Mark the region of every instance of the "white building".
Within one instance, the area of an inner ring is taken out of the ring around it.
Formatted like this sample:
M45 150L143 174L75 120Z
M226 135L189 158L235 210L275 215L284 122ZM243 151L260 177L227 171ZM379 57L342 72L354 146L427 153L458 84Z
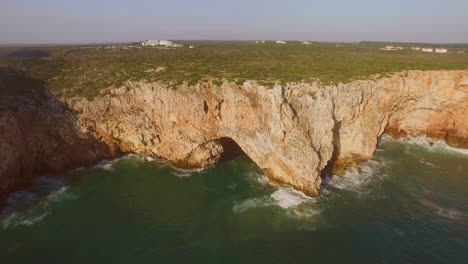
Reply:
M276 40L276 44L287 44L285 43L287 42L278 40L277 42Z
M174 44L173 43L172 41L164 40L159 40L159 45L161 46L170 47Z
M141 45L144 46L158 46L159 44L159 40L149 40L141 42Z
M404 50L404 47L398 46L394 49L397 50Z
M395 50L395 47L393 46L385 46L386 47L380 49L384 50L389 51Z
M420 51L421 49L421 47L412 47L411 49L415 51Z
M308 41L302 41L302 44L305 45L311 45L312 43Z
M183 44L175 43L171 41L167 40L147 40L141 42L141 46L157 47L160 46L165 47L169 47L178 48L183 47Z
M422 48L421 51L423 52L427 52L431 53L435 51L434 50L433 48Z
M444 48L436 48L435 51L435 53L448 53L448 50Z

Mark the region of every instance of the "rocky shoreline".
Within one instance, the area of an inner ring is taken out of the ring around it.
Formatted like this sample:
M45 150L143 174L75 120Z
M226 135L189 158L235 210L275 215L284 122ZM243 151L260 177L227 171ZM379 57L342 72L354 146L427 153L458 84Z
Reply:
M29 183L33 176L45 173L56 173L76 167L90 165L104 159L112 159L127 153L132 153L163 158L178 166L189 168L202 168L216 163L227 153L240 149L264 171L272 182L289 185L311 196L318 196L323 175L330 173L341 173L347 168L372 158L381 136L386 133L394 137L425 136L446 141L450 146L468 148L468 70L450 71L413 71L375 80L365 80L334 86L322 86L318 83L278 85L270 88L248 81L241 86L225 82L221 87L208 83L173 90L161 83L128 83L123 87L113 90L90 101L84 98L55 98L50 94L37 103L9 98L9 104L15 106L0 111L0 194L5 194Z

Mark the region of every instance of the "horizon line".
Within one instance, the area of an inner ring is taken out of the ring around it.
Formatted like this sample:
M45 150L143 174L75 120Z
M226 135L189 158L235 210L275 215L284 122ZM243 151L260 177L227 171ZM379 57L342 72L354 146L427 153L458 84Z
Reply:
M350 44L361 43L389 43L412 44L433 44L440 45L444 44L451 45L464 45L468 44L468 42L430 42L408 41L394 41L372 40L348 41L326 41L314 40L284 39L241 39L237 40L231 39L166 39L173 41L190 42L188 41L199 42L243 42L266 41L275 41L279 40L288 42L292 42L309 41L317 43L346 43ZM81 46L86 45L98 45L119 44L123 44L134 43L151 39L140 39L142 40L124 41L116 41L79 42L63 42L41 43L0 43L0 47L17 46L72 46L77 45Z

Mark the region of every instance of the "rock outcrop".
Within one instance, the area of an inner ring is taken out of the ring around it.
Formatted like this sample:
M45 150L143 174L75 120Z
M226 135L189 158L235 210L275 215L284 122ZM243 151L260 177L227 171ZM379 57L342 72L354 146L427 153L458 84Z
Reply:
M267 174L271 181L280 184L287 184L312 196L318 196L323 173L339 173L348 167L371 158L378 144L380 136L386 132L395 137L424 135L443 140L454 146L468 148L468 70L453 71L414 71L376 80L357 81L336 86L321 86L317 84L292 84L270 88L257 85L253 82L246 82L241 86L226 82L219 88L208 83L172 90L159 83L129 83L91 101L81 98L63 100L64 104L73 109L56 118L54 123L41 124L48 131L41 134L44 138L31 140L31 135L23 132L37 126L29 122L26 129L22 124L19 112L1 113L0 118L1 149L0 184L5 191L18 176L57 167L71 167L128 152L164 158L179 166L191 168L205 167L218 161L224 151L230 151L225 139L233 140ZM30 166L21 165L23 173L16 169L22 157L32 152L51 159L66 152L71 156L49 166L29 160ZM53 146L49 152L37 146ZM83 146L73 153L65 149L77 149L73 146ZM16 138L18 143L9 143ZM33 142L26 145L23 141Z
M21 100L11 97L9 102L0 100L7 108L0 111L0 203L3 195L10 191L26 185L31 182L33 175L39 175L45 173L58 173L64 170L81 166L91 165L97 161L105 158L116 157L119 153L112 152L107 145L82 135L76 127L76 118L74 114L49 96L42 101L34 100Z

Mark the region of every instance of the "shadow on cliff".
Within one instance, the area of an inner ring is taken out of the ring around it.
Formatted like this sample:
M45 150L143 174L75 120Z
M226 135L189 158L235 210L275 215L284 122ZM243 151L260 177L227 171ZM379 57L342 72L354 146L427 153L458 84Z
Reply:
M236 142L232 139L228 137L224 137L219 139L219 141L223 148L223 152L218 162L219 163L227 162L228 161L241 157L246 159L251 160L248 156Z
M6 195L11 192L29 185L32 181L33 176L48 174L56 174L75 167L91 165L100 160L119 155L105 144L84 135L77 129L77 115L48 90L46 81L36 76L32 76L25 70L0 66L0 207L4 204Z

